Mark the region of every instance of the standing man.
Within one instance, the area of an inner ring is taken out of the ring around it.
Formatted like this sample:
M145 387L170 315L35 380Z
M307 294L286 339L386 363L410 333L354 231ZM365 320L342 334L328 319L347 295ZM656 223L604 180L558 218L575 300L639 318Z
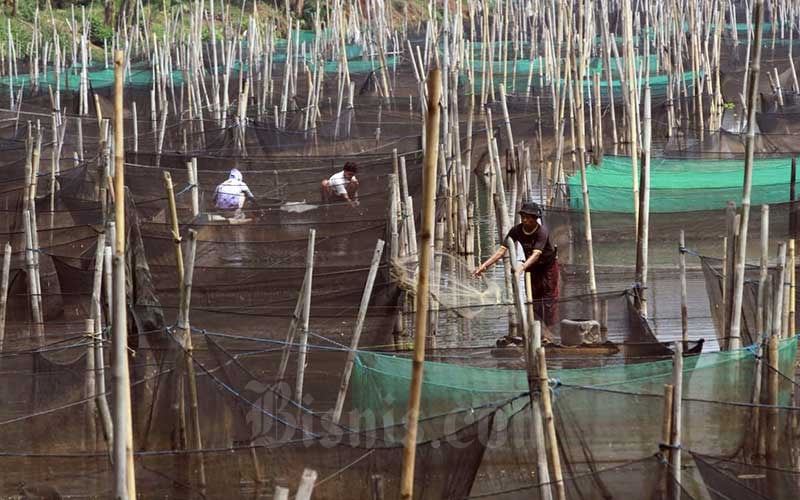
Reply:
M528 299L533 301L535 314L548 328L555 324L558 320L559 278L559 267L557 257L557 250L549 238L549 230L544 224L539 222L541 215L541 208L534 202L524 202L520 211L521 223L515 226L509 231L499 249L488 259L474 271L473 276L479 276L504 256L507 251L505 241L509 239L521 245L523 249L525 260L517 271L517 276L522 277L526 271L531 274L532 296Z
M357 173L358 167L356 163L347 161L344 166L343 170L322 181L321 184L322 198L323 202L331 199L347 201L351 207L355 208L359 207L358 194L359 183L355 175Z
M230 172L228 179L216 187L214 194L214 203L216 208L224 212L233 212L232 218L236 219L240 219L244 217L242 209L247 198L255 205L255 198L244 181L242 173L237 168L233 168Z

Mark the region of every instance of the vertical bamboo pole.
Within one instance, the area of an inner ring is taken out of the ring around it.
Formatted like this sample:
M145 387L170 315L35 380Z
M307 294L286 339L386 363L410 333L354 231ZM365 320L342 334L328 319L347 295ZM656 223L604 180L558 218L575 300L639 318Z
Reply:
M114 388L114 496L124 500L132 500L136 498L135 476L134 471L132 422L127 345L127 320L125 266L125 237L126 233L125 214L123 109L123 52L119 50L115 53L114 63L115 71L114 113L115 165L115 213L116 235L114 262L114 315L113 340L114 364L113 368Z
M189 184L190 186L192 218L196 218L199 214L199 202L198 189L199 191L198 181L196 177L196 171L194 168L194 160L186 163Z
M785 277L784 277L786 257L786 242L781 242L778 246L778 262L776 270L777 272L777 283L774 283L773 301L772 308L772 336L781 337L784 328L782 323L783 317L784 285Z
M740 348L740 337L747 239L750 208L753 166L755 143L756 113L756 101L758 89L761 58L761 50L763 15L763 0L754 0L754 15L756 23L755 46L755 51L749 74L750 79L748 99L748 109L746 153L740 223L737 250L735 258L734 294L732 298L733 307L730 334L730 345L732 349Z
M434 226L436 181L439 144L439 127L440 113L439 102L441 98L441 74L439 68L433 68L428 75L428 105L426 125L426 147L424 155L423 225L420 237L420 257L416 301L415 330L415 345L409 394L408 427L406 432L401 481L401 499L408 500L413 499L414 479L414 469L416 452L417 434L427 327L429 300L429 286L428 279L431 269L432 245Z
M760 337L767 334L766 314L767 300L767 282L769 259L768 255L769 247L769 205L764 204L761 209L760 248L761 253L760 258L760 270L757 301L757 314L756 321L757 335Z
M673 385L669 384L664 384L664 401L662 415L662 434L661 438L663 443L669 443L671 438L672 426L673 398ZM669 470L668 468L660 484L659 488L664 495L669 489Z
M636 78L634 65L635 53L633 42L633 15L631 11L631 0L623 0L623 14L625 49L626 67L626 80L629 101L627 109L631 161L634 211L634 225L638 230L639 208L639 184L638 159L638 127L635 85L636 85Z
M0 352L2 352L4 340L5 332L7 308L7 299L9 283L10 267L12 248L10 242L6 242L4 249L3 259L2 276L0 283Z
M682 340L685 347L688 340L688 304L687 289L686 266L686 254L684 230L681 230L679 240L679 262L681 293L681 316Z
M650 200L650 151L651 129L651 110L650 106L651 98L650 87L646 84L644 96L644 114L640 192L640 203L637 234L636 279L640 286L639 301L639 311L643 316L647 317L647 306L646 295L648 268L648 252Z
M682 342L676 342L674 347L673 366L673 399L672 426L670 436L670 445L669 460L673 473L675 485L672 492L672 498L679 500L681 497L681 470L682 466L681 455L682 413L683 373L683 346Z
M778 397L779 393L779 374L780 374L778 361L779 351L779 336L771 336L768 342L768 359L769 367L768 388L767 428L765 429L767 438L767 456L768 464L775 467L779 451L779 442L781 435L779 428L779 411L777 407L779 401Z
M29 295L32 315L31 319L33 326L32 336L41 339L43 336L43 318L38 298L39 290L36 282L37 276L34 252L35 249L32 237L31 213L29 209L23 210L23 221L25 237L25 258L27 281Z
M789 240L788 255L788 279L789 287L788 310L787 333L787 337L794 336L796 325L795 317L796 313L795 309L796 305L796 277L795 244L795 239Z
M359 309L357 320L341 381L332 417L333 423L339 423L349 384L351 374L367 310L371 296L374 283L380 263L381 258L385 242L379 239L376 245Z
M304 469L298 489L296 493L295 500L311 500L314 487L317 477L317 472L311 469Z
M85 413L86 431L84 447L85 451L94 451L96 442L96 419L97 415L96 394L96 374L94 350L94 341L87 342L85 361L84 397L86 401ZM86 336L91 339L94 334L94 322L91 318L84 321L84 328Z

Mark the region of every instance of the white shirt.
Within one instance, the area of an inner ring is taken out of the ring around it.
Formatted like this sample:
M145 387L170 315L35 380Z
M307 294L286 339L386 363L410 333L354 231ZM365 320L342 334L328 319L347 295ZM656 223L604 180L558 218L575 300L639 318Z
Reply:
M357 180L354 175L351 179L347 179L344 175L344 170L331 176L328 181L330 187L335 190L337 195L343 196L347 194L346 187L353 181Z
M217 187L215 191L216 208L226 210L241 209L245 203L246 194L252 196L248 187L243 181L233 178L229 178Z

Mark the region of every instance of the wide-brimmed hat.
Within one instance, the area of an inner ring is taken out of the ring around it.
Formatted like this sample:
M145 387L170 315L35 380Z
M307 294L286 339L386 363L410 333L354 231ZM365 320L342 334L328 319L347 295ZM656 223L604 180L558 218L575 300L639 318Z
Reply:
M531 215L538 218L542 215L541 209L537 203L530 201L528 202L524 202L519 212L521 214Z

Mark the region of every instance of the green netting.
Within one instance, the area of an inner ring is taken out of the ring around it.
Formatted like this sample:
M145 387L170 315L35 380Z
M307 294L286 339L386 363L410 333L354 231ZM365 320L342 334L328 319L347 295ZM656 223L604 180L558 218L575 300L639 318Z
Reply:
M551 370L549 377L558 381L560 402L569 404L573 413L590 412L594 420L604 422L625 421L633 416L630 408L609 408L598 402L596 393L582 392L578 390L587 388L616 391L643 396L658 396L663 394L663 387L672 378L672 359L658 361L596 368ZM421 418L427 418L460 409L479 407L505 400L529 391L526 371L481 368L440 362L425 362L421 401ZM351 384L352 405L362 414L381 415L394 421L403 421L407 407L412 361L406 358L368 352L358 352ZM684 358L684 398L732 402L750 402L755 359L751 347L738 350L710 353ZM781 340L779 367L782 373L792 374L797 353L797 337ZM783 404L788 402L789 390L781 395ZM581 398L570 400L573 389Z
M528 73L533 66L533 72L538 72L540 68L545 62L544 58L539 57L532 59L521 59L502 61L493 61L489 67L485 66L483 61L477 60L472 63L473 71L483 73L491 71L496 74L501 74L505 71L510 73L515 70L519 73ZM589 65L589 70L590 74L602 74L604 70L604 60L600 58L593 58ZM651 72L657 71L658 65L658 58L654 55L650 55L648 59L649 68ZM634 67L638 70L644 60L644 56L637 56ZM616 63L612 62L612 74L617 75ZM623 58L620 63L625 67L625 61Z
M89 82L91 87L97 89L111 87L114 83L114 68L89 69L88 74ZM151 69L138 69L132 68L126 77L125 85L136 86L151 86L153 82L153 74ZM69 69L65 72L60 73L58 84L60 90L75 90L80 88L81 75L79 69L75 74ZM0 85L8 86L11 82L15 88L31 86L31 74L21 74L14 78L6 76L0 78ZM56 86L56 77L53 69L39 75L39 87ZM176 85L184 84L183 72L175 70L172 74L172 82Z
M517 71L515 76L508 72L505 79L505 85L507 89L523 90L527 87L528 71ZM666 95L667 86L670 82L669 75L650 75L649 80L652 96ZM613 79L612 84L615 96L619 98L622 94L622 79ZM694 72L685 72L682 76L688 88L692 88L694 77ZM608 80L600 78L600 92L604 98L608 97ZM476 74L475 79L475 91L480 93L485 77ZM493 84L496 90L499 85L504 82L503 73L493 75ZM593 81L583 81L585 95L593 94ZM462 86L469 87L469 81L467 75L461 75L459 81ZM531 84L538 87L538 72L534 72ZM637 73L637 80L641 88L645 83L644 75L640 80Z
M379 57L375 57L371 60L362 60L348 61L348 68L350 73L363 73L376 70L382 66ZM334 73L339 71L340 61L327 61L324 65L324 71L327 73ZM389 68L397 64L397 56L386 57L386 63ZM309 66L313 71L314 65L310 64Z
M744 162L740 160L690 160L652 159L651 163L650 184L650 212L657 213L682 212L724 208L729 200L740 200L742 191ZM591 167L586 168L591 210L633 213L631 161L629 157L606 156L599 168ZM754 160L751 201L754 205L788 202L791 167L791 158ZM576 173L567 179L571 195L570 206L575 209L583 209L580 174Z

